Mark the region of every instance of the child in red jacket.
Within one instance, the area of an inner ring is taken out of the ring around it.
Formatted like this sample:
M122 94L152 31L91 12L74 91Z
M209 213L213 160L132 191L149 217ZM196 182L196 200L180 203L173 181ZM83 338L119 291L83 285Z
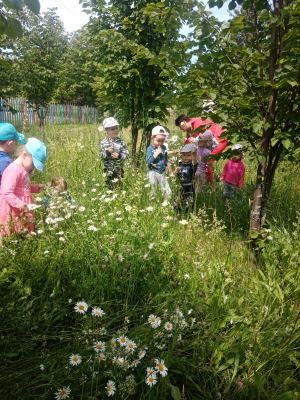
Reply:
M242 161L243 155L243 145L237 144L232 147L232 151L236 154L233 155L231 160L227 161L224 167L223 172L220 178L221 181L224 181L224 190L223 192L224 196L233 199L237 188L241 189L244 183L245 167Z

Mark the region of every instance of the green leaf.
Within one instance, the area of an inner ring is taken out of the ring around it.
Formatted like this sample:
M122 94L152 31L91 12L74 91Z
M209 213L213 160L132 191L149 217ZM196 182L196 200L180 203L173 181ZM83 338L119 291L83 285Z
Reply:
M9 357L15 357L19 356L19 352L11 352L13 353L8 353L4 354L4 356Z
M210 92L209 95L209 97L212 99L210 100L215 100L216 98L216 94L214 92Z
M293 87L299 84L298 83L297 81L287 80L288 83Z
M0 59L0 64L6 68L9 69L11 69L11 66L7 61Z
M173 385L170 382L169 386L170 384L172 398L175 400L179 400L181 399L181 395L178 387Z
M273 399L276 400L293 400L294 398L295 392L293 391L290 391L286 392L280 395Z
M285 148L288 149L291 147L291 141L288 139L284 139L283 141L282 139L282 143Z
M229 3L228 9L230 10L230 11L234 9L236 6L236 2L233 0Z
M35 14L39 14L40 10L40 5L39 0L24 0L24 2L29 9Z
M5 30L5 34L10 38L15 39L22 36L22 28L21 23L17 20L12 18L7 20L7 25Z
M228 360L228 361L221 365L217 371L217 373L218 373L226 369L231 365L234 363L235 359L236 358L232 358Z
M23 5L21 0L10 0L11 2L12 3L13 3L15 9L17 10L21 10L23 9Z

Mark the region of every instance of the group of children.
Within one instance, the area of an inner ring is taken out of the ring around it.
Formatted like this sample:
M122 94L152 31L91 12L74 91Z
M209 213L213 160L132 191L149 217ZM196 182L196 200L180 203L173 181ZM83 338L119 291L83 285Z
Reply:
M184 147L178 152L182 160L174 172L181 184L181 192L179 197L175 201L175 209L187 211L193 208L195 195L201 191L207 181L211 183L213 180L211 166L213 162L212 154L212 150L217 146L218 142L211 130L206 130L203 134L194 135L192 141L187 140ZM155 126L152 130L151 138L152 144L147 148L146 155L146 161L148 168L148 172L147 176L151 187L151 192L150 199L154 199L158 186L166 200L171 197L171 191L166 174L166 170L173 176L172 168L168 158L168 150L165 142L168 137L168 132L161 126ZM104 120L103 125L108 137L100 143L101 155L104 160L104 170L107 174L108 184L111 187L113 183L121 184L121 179L124 174L123 168L125 159L128 157L128 150L125 142L118 137L118 122L111 117ZM232 147L233 155L231 160L226 163L222 174L219 180L224 181L224 196L233 199L237 188L242 188L244 181L245 167L242 161L243 155L243 146L238 144ZM188 124L188 121L182 121L183 123Z
M23 230L33 231L33 204L32 193L39 193L44 189L44 185L34 185L30 183L29 173L36 168L40 171L44 171L44 164L48 155L47 147L39 140L35 138L30 138L26 141L23 135L17 132L13 125L6 123L0 123L0 246L4 234L9 235L13 232L19 232ZM179 210L188 211L193 208L195 195L200 192L208 180L208 170L213 162L211 149L214 147L215 141L213 134L210 130L193 137L193 141L187 141L179 153L181 159L173 174L171 165L168 160L168 151L165 143L168 133L161 125L153 128L151 137L152 143L146 150L146 161L148 168L148 177L151 187L151 200L155 197L157 189L159 186L166 200L171 198L171 191L166 174L166 170L172 175L177 176L181 186L180 196L175 200L175 209ZM104 170L108 186L112 188L121 186L124 173L124 162L129 154L126 143L119 138L119 124L115 118L110 117L103 120L103 127L108 137L100 142L100 155L104 162ZM232 159L226 163L220 180L224 182L224 195L232 200L237 188L243 188L245 169L242 161L243 155L243 146L238 144L232 147L233 154ZM52 187L59 192L66 191L67 185L62 176L52 180ZM17 141L21 143L16 152L16 158L14 163L9 156L15 149ZM51 200L50 196L45 195L45 207Z

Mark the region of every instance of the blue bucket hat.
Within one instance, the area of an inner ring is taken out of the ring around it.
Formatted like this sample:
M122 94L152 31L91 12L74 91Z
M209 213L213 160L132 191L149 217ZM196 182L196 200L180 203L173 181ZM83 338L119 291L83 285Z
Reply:
M15 127L11 124L7 123L0 123L0 141L16 140L21 143L23 144L27 143L25 141L25 136L22 134L17 132Z
M35 138L29 138L25 146L27 150L31 153L33 161L35 168L42 172L44 171L44 164L48 156L48 151L44 143L39 140Z

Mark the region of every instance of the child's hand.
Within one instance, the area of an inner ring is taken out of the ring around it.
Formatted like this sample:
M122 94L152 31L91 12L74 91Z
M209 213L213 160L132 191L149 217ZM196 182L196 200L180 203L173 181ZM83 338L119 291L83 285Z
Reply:
M45 186L43 184L39 184L38 186L39 188L39 192L45 189L44 188Z
M112 158L115 159L119 158L119 154L115 152L114 151L111 155Z
M107 150L109 153L113 153L113 147L112 146L107 149Z
M156 150L154 154L154 158L156 158L162 153L162 149L160 145Z
M194 154L197 152L197 148L193 148L195 149L192 149L191 153Z
M180 168L178 166L174 171L174 175L175 175L179 172Z
M194 137L189 137L188 140L189 143L193 143L195 139Z

